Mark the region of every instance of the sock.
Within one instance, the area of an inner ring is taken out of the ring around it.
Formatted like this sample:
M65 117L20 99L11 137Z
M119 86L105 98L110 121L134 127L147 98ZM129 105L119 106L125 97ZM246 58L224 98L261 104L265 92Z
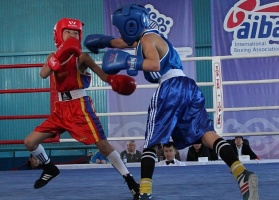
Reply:
M148 178L142 178L140 181L140 193L142 194L146 193L147 194L152 194L152 180Z
M140 189L140 193L144 194L142 193L152 194L152 178L155 166L156 151L155 150L151 148L146 148L148 149L144 149L143 152L141 159L141 172Z
M236 179L246 168L243 166L242 162L240 162L237 156L228 142L222 138L220 138L215 141L213 146L217 155L221 155L220 156L225 163L230 167L230 169Z
M120 155L119 154L116 150L112 151L107 157L108 159L112 165L122 176L125 175L129 174L129 172L127 168L123 162Z
M152 179L153 174L155 166L156 152L154 149L150 148L145 148L147 149L144 149L142 154L141 161L141 178L147 178Z
M50 160L45 151L44 147L40 144L39 144L37 149L31 152L30 153L39 160L41 164L47 164L51 161Z
M245 170L246 170L246 169L240 161L237 161L233 163L230 169L235 179L237 179L238 176Z

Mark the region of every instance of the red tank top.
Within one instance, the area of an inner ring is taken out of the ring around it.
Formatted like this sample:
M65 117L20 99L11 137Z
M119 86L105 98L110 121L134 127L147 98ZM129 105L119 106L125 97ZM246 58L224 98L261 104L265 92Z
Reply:
M77 65L77 61L78 61L76 57L72 56L72 58L59 70L55 72L54 73L56 88L58 92L64 92L73 90L80 89L88 88L90 84L91 80L91 74L87 72L84 75L79 72Z

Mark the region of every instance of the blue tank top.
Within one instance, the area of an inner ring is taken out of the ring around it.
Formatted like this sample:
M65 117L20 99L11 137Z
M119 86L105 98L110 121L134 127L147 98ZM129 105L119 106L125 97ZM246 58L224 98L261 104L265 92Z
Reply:
M162 35L156 30L148 30L144 32L142 37L144 37L145 34L154 33L160 35L166 42L168 46L168 50L166 54L160 61L160 71L156 72L150 72L144 71L144 75L146 80L152 83L158 83L161 76L165 74L171 69L179 69L183 70L183 68L180 57L178 53L174 48L172 44ZM139 41L136 51L136 55L144 58L143 52L142 50L142 46Z

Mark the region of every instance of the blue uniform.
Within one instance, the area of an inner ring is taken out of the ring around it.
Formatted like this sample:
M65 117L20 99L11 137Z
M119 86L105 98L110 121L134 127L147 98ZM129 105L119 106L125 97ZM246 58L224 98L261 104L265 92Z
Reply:
M171 136L178 149L182 149L193 144L201 138L203 134L209 131L214 131L212 120L209 117L205 107L205 100L203 95L194 80L191 79L184 74L182 64L179 56L177 52L167 39L160 35L166 42L168 46L168 51L164 57L160 61L160 72L148 72L144 71L144 75L146 80L152 83L159 83L159 86L154 93L149 106L144 148L148 148L161 143L168 143ZM136 52L138 56L144 57L142 51L142 47L139 41ZM159 34L159 32L155 30L148 30L143 34L143 38L147 34Z

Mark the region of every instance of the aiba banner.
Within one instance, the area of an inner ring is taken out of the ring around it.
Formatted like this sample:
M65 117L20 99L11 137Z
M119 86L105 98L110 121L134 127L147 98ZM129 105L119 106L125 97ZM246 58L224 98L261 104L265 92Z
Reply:
M224 118L223 129L224 133L256 133L274 132L279 131L279 121L278 110L268 108L273 106L275 107L279 105L279 84L271 80L278 80L279 74L279 70L278 65L279 61L278 57L262 57L265 55L279 54L279 1L271 0L232 0L228 1L211 1L212 43L212 54L215 56L221 56L230 55L244 58L237 58L226 60L222 60L222 78L223 83L230 81L231 84L223 84L223 93L224 107L233 110L237 108L237 111L228 111L224 112ZM257 153L263 157L267 158L279 156L278 137L274 136L262 136L260 137L251 137L253 148ZM252 58L245 58L249 56L255 56ZM262 83L264 79L266 83ZM250 81L255 83L248 83ZM247 107L251 108L246 110Z
M260 0L246 0L237 2L227 13L224 20L224 31L233 33L233 38L230 49L230 53L233 55L237 55L245 53L248 54L255 54L259 53L263 54L267 54L279 52L279 2L275 2L262 5L260 5Z

